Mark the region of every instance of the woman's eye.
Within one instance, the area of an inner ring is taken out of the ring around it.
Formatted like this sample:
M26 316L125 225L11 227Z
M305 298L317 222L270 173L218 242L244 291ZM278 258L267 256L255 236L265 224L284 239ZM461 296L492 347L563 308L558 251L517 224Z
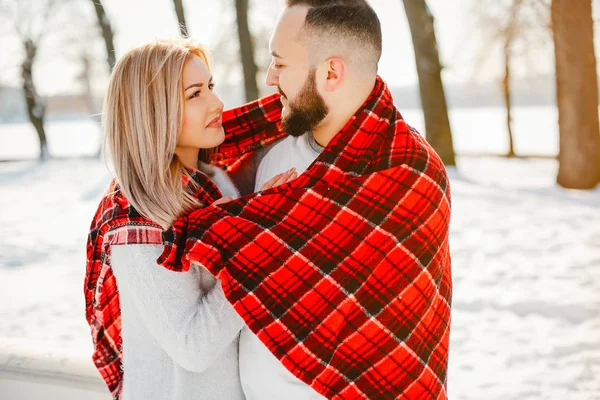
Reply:
M283 66L280 64L278 64L274 62L273 61L272 65L274 69L279 69Z
M209 86L208 86L210 90L214 90L216 84L214 83L210 83Z
M201 92L199 91L194 92L189 98L190 99L191 99L195 98L199 96Z

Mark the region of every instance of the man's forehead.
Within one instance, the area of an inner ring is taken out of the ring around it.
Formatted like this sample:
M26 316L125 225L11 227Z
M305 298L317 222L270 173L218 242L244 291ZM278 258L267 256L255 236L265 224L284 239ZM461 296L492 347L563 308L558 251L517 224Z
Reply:
M285 53L284 47L293 46L294 44L299 45L300 33L304 23L309 7L305 6L295 6L290 8L285 8L280 15L277 21L271 40L270 46L272 51L281 55Z

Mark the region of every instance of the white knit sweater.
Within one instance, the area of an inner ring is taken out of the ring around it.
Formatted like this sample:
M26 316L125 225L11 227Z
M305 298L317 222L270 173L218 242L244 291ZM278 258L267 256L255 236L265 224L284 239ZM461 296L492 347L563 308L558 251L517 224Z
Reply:
M163 249L163 245L124 245L111 247L111 264L119 289L122 318L123 358L123 399L128 400L199 400L244 400L244 395L240 383L238 354L239 334L244 322L224 296L220 283L203 267L193 265L188 272L172 272L155 263ZM212 179L226 196L236 197L236 190L222 171L216 170Z

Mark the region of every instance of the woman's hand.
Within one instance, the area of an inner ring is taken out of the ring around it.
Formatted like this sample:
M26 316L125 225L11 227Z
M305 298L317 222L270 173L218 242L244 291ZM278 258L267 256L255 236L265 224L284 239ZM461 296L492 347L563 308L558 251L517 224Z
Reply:
M218 205L227 203L233 200L232 198L225 196L221 198L212 203L212 205Z
M296 179L298 175L295 168L293 168L285 172L277 175L263 185L259 190L262 191L272 188Z
M263 185L260 190L263 191L280 185L288 182L297 178L298 176L295 167L285 172L277 175ZM227 203L233 200L232 198L225 196L212 203L212 205L218 205Z

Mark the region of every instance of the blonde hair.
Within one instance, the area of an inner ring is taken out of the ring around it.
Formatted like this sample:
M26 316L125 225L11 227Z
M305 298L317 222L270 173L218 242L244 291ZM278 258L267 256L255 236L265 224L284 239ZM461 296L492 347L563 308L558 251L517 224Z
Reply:
M210 68L207 53L200 45L186 39L154 41L130 50L117 62L111 75L104 105L102 122L105 134L104 151L109 153L114 165L116 178L126 198L140 214L167 229L177 217L194 208L202 206L184 184L184 176L193 184L189 172L175 154L177 139L183 125L184 107L184 94L182 76L184 64L192 55L198 56ZM199 160L207 162L213 150L201 149Z

